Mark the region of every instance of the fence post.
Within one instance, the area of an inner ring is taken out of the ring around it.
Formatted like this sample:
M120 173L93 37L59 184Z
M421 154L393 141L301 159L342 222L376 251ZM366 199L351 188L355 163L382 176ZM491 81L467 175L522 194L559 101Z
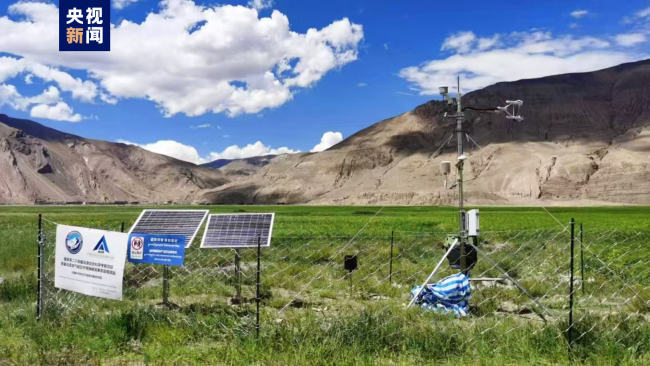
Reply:
M392 280L393 262L393 255L394 235L394 230L392 230L391 235L390 257L389 274L389 283L392 284Z
M42 292L43 288L43 257L44 255L43 250L44 245L42 227L42 215L43 214L39 213L38 218L38 229L37 240L38 248L37 263L37 296L36 313L36 317L37 321L40 321L42 314L43 306L42 308L43 300L43 296Z
M241 269L240 262L241 258L240 255L240 251L239 249L235 249L235 269L236 291L236 296L237 300L241 300Z
M260 323L260 275L261 267L260 269L261 246L261 236L258 236L257 257L257 272L256 305L256 340L259 341Z
M121 224L121 232L123 233L125 228L125 224L123 221Z
M571 249L570 274L570 300L569 318L568 337L569 347L568 349L569 353L569 357L571 357L574 325L573 318L574 294L574 253L575 231L575 221L572 217L570 224L570 230L571 240L570 245Z
M168 306L170 306L169 299L168 301L169 295L169 267L168 265L164 265L163 270L163 305Z
M580 227L580 251L581 279L581 289L584 296L585 293L585 286L584 271L583 250L583 225L581 222Z

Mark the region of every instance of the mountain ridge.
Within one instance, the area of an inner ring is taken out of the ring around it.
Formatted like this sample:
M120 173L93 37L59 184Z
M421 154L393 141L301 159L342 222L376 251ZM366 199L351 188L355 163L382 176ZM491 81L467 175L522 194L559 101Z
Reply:
M136 146L89 139L51 129L32 121L15 119L0 113L0 203L87 201L97 202L134 201L150 203L168 201L204 204L368 204L426 205L455 204L455 171L447 179L449 184L446 188L438 167L441 160L455 161L456 139L452 137L456 121L443 118L443 113L450 108L445 102L433 100L418 106L413 110L368 126L323 152L290 154L215 161L201 166L150 152ZM469 157L465 170L466 204L526 205L650 204L650 59L589 73L556 75L543 78L499 83L463 95L464 106L491 107L503 105L506 99L522 99L523 122L507 121L503 115L467 112L464 124L466 153Z

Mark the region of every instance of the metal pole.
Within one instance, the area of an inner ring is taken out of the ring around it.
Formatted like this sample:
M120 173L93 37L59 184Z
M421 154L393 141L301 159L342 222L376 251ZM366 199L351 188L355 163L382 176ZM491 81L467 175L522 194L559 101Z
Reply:
M125 228L125 224L123 221L121 224L121 232L123 233Z
M262 237L258 236L257 260L257 278L256 301L256 338L259 342L260 324L260 276L261 268L260 264L261 252L261 238Z
M574 262L575 222L573 218L572 218L570 223L571 245L570 277L570 299L569 320L568 337L569 347L568 349L569 353L569 357L571 356L573 337L573 330L574 326L573 319L574 292Z
M580 257L581 265L581 289L584 296L585 293L585 286L584 271L583 250L583 225L581 222L580 227L580 253L581 259Z
M463 160L458 159L456 164L457 168L458 201L459 217L459 232L461 272L466 273L467 268L465 246L465 219L463 203L464 199L463 194ZM457 157L464 155L463 146L463 126L464 114L462 111L462 96L460 86L460 77L458 77L457 102L457 126L456 130L457 136Z
M163 268L163 305L168 306L170 305L168 298L169 298L169 275L170 275L169 271L169 267L170 266L166 265Z
M38 218L38 233L37 237L38 249L37 266L38 270L37 277L37 294L36 317L37 321L41 320L42 314L42 285L43 263L43 245L42 222L42 215L43 214L39 213Z
M241 299L241 277L240 256L240 251L239 249L235 249L235 267L236 289L236 297L238 300Z
M394 229L391 233L391 239L390 256L389 275L389 283L392 284L392 279L393 259L393 255L394 235Z

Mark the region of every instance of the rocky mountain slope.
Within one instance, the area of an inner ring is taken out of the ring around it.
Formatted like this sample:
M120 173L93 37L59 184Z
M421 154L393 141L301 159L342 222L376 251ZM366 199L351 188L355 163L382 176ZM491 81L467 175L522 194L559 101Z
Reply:
M213 188L229 182L223 173L150 152L135 146L88 139L58 131L28 120L14 119L0 113L0 203L71 202L141 202L190 201L195 194L202 189Z
M0 113L0 203L69 202L170 202L237 204L393 204L416 205L455 204L455 171L449 176L447 187L438 167L441 160L456 161L456 138L451 138L456 122L442 117L446 106L444 102L431 101L408 112L365 128L324 152L273 156L214 162L211 168L198 166L128 145L88 139L60 132L31 121L14 119ZM572 74L497 84L463 96L463 105L481 108L503 105L506 99L523 99L523 122L508 121L502 115L467 112L465 145L468 158L465 173L466 200L470 204L510 204L525 205L650 204L650 59L590 73Z
M570 74L498 84L470 93L463 97L464 106L491 107L505 104L505 99L523 99L521 114L526 118L522 123L504 119L503 115L468 112L465 130L470 137L464 142L469 160L465 172L467 202L473 204L650 204L650 59L590 73ZM382 121L358 132L325 152L278 156L264 166L250 170L246 176L236 178L230 183L200 192L194 202L215 203L405 204L452 204L456 198L454 172L449 176L447 188L439 171L440 160L455 161L456 138L443 145L454 131L454 121L441 118L445 108L444 102L432 101L399 116Z

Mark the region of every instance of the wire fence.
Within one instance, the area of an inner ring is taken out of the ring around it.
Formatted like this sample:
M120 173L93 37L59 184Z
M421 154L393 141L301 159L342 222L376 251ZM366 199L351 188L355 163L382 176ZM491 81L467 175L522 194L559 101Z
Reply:
M123 285L123 302L94 298L54 287L55 224L45 220L41 232L42 256L39 262L40 299L43 320L72 323L87 321L87 317L108 317L124 313L133 325L134 338L145 328L149 338L172 337L181 344L228 337L253 337L259 329L262 337L271 337L280 332L298 342L308 329L319 329L325 334L371 334L392 339L398 344L408 337L396 323L402 322L435 324L438 337L447 337L443 346L468 352L481 348L498 351L523 341L567 348L573 357L587 357L596 350L619 348L631 358L647 358L650 347L650 265L650 232L580 230L582 225L569 224L567 228L484 232L473 242L477 260L469 275L471 292L468 315L463 317L409 306L413 286L421 285L444 255L449 241L447 233L389 231L384 235L317 235L307 232L273 236L270 248L262 248L260 256L257 249L204 249L195 244L186 250L184 267L170 267L167 274L163 266L126 263ZM444 261L442 269L430 283L459 272ZM346 270L346 258L356 257L356 269ZM155 328L173 326L174 332L156 333ZM100 229L119 231L120 227L105 227ZM261 315L258 322L256 311L259 302Z

